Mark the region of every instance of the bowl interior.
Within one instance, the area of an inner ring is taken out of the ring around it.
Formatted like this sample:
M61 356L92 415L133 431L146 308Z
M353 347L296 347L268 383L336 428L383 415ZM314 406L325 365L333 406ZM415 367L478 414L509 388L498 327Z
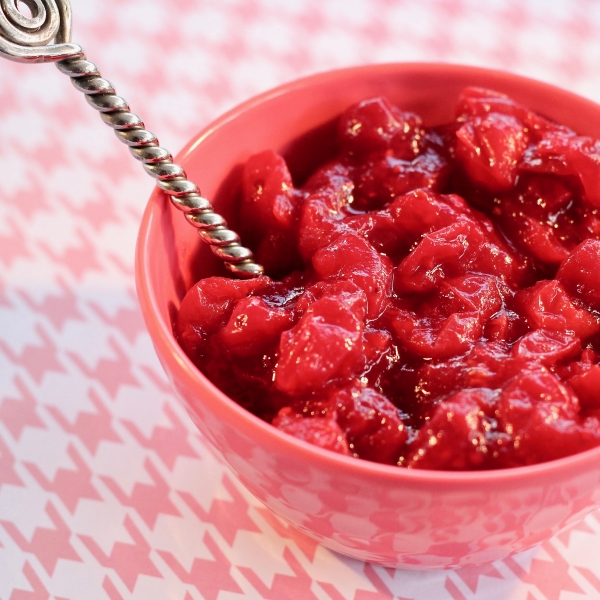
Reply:
M192 180L200 186L203 194L226 216L231 227L236 228L235 203L239 193L242 166L249 156L266 149L274 149L285 156L296 183L301 183L314 168L335 154L334 134L336 117L351 104L370 97L385 96L403 109L418 112L428 125L440 124L453 119L457 96L467 84L486 87L503 92L546 116L588 135L600 137L600 122L597 105L564 90L506 73L448 65L423 65L399 64L356 68L318 75L286 85L249 101L220 118L191 141L178 158ZM146 257L148 285L158 317L168 329L183 296L191 284L204 276L227 273L220 262L199 240L196 232L174 208L170 207L154 215L161 223L153 223L151 255ZM158 191L153 194L148 210L165 203L165 195ZM146 214L142 230L147 227L150 215Z

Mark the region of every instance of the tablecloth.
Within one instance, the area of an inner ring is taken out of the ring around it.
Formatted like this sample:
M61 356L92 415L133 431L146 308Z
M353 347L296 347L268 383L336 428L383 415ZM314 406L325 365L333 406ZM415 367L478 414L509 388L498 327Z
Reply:
M285 525L242 488L201 439L166 382L139 314L134 286L133 257L138 223L153 184L65 78L51 65L23 65L0 60L0 600L231 600L235 599L296 600L569 600L600 597L600 512L537 548L493 564L455 571L413 572L384 568L339 556ZM600 102L600 2L588 0L73 0L74 38L166 147L174 152L215 117L252 95L301 76L338 67L378 62L439 61L501 68L553 83Z

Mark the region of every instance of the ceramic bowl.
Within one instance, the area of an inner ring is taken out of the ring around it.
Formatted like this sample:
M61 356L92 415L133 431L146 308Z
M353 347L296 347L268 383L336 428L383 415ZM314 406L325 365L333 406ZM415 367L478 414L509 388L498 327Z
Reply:
M181 350L172 334L172 324L185 290L201 277L225 273L223 267L158 189L151 196L140 228L136 256L136 281L143 315L162 366L199 430L247 489L285 520L329 548L358 559L400 568L427 569L448 568L497 560L541 542L584 516L600 504L600 448L540 465L489 472L448 472L408 470L345 457L313 446L282 433L241 408L206 379ZM420 113L428 126L451 121L458 93L467 85L483 86L504 92L523 104L582 133L600 138L600 107L570 92L508 73L450 65L416 64L392 64L354 68L321 74L284 85L247 102L224 115L194 137L177 159L235 228L235 201L239 193L241 165L251 154L273 148L287 157L293 176L299 180L334 153L332 138L336 117L352 103L382 94L404 109Z

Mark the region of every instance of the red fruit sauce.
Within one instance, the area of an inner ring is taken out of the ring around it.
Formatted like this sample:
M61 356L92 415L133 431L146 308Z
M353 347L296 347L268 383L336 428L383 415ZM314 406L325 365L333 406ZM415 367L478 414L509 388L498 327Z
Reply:
M174 331L185 352L210 380L242 406L287 433L333 451L373 461L412 468L462 470L505 468L547 461L600 445L600 143L549 121L497 92L467 87L459 99L454 123L426 128L418 115L402 111L381 97L352 106L340 117L337 136L339 155L304 182L294 182L283 158L270 150L254 156L245 164L240 212L240 231L270 275L247 281L214 276L197 282L184 297Z

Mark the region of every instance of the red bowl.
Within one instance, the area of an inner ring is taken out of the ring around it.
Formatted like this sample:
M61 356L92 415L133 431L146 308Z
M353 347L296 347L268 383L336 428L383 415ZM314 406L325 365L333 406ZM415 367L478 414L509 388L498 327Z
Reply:
M544 464L498 471L476 472L417 471L372 463L335 454L284 434L241 408L202 375L179 347L172 333L173 319L187 288L199 278L225 272L219 263L161 191L154 190L142 220L136 252L136 282L143 315L161 363L195 424L245 487L280 516L327 547L355 558L401 568L434 569L482 563L499 559L543 541L600 506L600 448ZM600 106L559 88L507 73L453 65L395 64L354 68L325 73L287 84L242 104L207 127L191 141L177 159L235 228L234 202L239 193L241 164L251 155L265 149L276 149L287 158L293 175L300 180L333 153L332 136L335 119L347 106L366 98L384 95L402 108L420 113L428 126L451 121L458 94L467 85L483 86L504 92L533 109L584 134L600 138Z

